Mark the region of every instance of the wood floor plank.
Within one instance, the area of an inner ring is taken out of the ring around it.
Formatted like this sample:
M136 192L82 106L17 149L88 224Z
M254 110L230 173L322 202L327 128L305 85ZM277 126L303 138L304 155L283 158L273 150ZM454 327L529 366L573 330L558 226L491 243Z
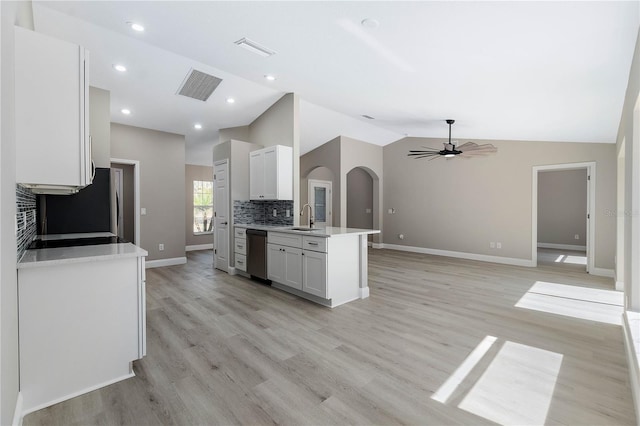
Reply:
M609 310L616 309L619 298L610 279L588 275L580 265L558 262L556 252L541 253L537 269L385 250L370 250L369 281L371 297L329 309L260 283L212 269L212 251L189 252L187 264L147 270L147 357L134 363L135 377L27 415L24 425L274 425L332 425L461 424L636 425L620 326L607 322Z

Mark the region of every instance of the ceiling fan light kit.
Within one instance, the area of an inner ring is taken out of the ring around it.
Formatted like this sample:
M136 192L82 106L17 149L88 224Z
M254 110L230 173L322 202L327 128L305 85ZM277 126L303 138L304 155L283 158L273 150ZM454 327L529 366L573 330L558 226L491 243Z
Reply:
M446 121L449 126L449 137L448 142L443 143L444 147L443 151L427 147L422 147L426 150L410 150L408 156L413 157L416 159L423 158L428 158L432 160L439 157L452 158L459 156L465 158L469 158L473 156L479 156L497 152L497 148L491 144L485 144L481 145L471 142L467 142L458 147L451 139L451 127L455 120L451 119L447 119Z

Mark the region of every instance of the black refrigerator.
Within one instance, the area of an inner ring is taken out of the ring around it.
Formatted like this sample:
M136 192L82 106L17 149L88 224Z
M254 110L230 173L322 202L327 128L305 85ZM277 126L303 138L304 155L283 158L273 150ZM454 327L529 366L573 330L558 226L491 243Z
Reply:
M111 168L96 168L92 184L82 189L78 193L70 195L41 195L38 199L38 235L55 234L84 233L101 232L111 232L116 233L112 218L112 202L113 198L111 188Z

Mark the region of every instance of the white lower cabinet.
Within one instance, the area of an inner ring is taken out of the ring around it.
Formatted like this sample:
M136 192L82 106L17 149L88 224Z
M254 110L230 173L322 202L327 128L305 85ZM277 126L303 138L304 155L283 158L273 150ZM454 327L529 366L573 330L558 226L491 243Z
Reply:
M306 250L304 250L302 254L302 269L303 273L302 282L302 291L326 299L328 298L327 285L327 254L323 253Z
M268 244L268 265L267 267L269 279L301 291L303 287L303 273L302 250L299 248L289 247L276 244Z

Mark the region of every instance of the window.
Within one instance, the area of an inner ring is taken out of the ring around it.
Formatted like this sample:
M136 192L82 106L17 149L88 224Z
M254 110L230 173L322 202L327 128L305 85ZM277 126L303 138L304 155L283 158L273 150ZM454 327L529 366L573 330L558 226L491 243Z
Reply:
M193 205L194 213L193 234L201 234L212 233L213 225L213 181L193 181Z

